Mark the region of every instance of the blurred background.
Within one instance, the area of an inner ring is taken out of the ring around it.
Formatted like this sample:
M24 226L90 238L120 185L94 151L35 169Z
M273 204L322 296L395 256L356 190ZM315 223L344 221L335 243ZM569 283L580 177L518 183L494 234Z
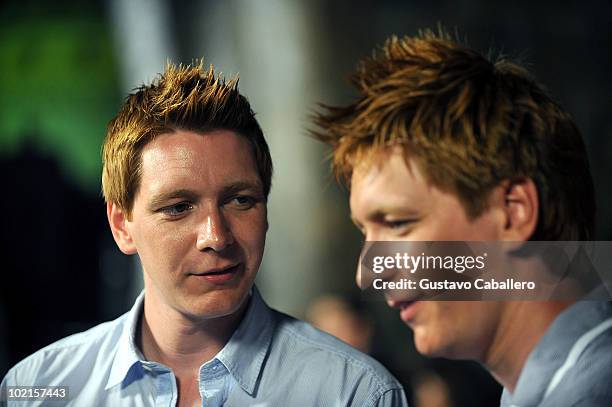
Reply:
M302 1L272 0L178 1L162 0L55 0L3 1L0 9L0 154L2 277L0 281L0 378L20 359L57 339L118 316L128 310L142 286L138 259L124 256L116 248L106 224L104 204L100 194L100 147L106 124L118 110L124 97L135 87L151 81L164 67L166 60L188 63L201 56L227 76L240 74L240 90L248 96L270 144L276 170L269 205L270 225L264 262L257 283L270 305L299 318L305 317L379 359L403 382L414 406L498 406L500 388L477 364L422 358L414 351L410 330L401 324L397 314L380 302L363 302L353 281L361 237L349 222L346 191L336 186L327 161L328 150L306 136L310 115L319 102L334 104L349 102L354 95L347 79L357 63L392 34L415 34L418 30L442 24L480 51L515 57L534 72L575 119L586 138L598 195L598 240L612 239L612 186L607 175L612 173L611 65L612 7L605 1L560 2L556 1L422 0L411 1L319 0Z

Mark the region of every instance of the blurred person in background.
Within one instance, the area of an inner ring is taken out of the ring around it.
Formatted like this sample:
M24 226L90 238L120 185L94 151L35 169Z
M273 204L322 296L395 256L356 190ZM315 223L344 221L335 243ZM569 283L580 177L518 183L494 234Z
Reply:
M311 326L268 308L253 284L263 256L267 229L267 200L271 185L272 163L268 146L247 99L238 92L237 79L227 82L212 70L204 70L201 63L193 66L171 66L153 83L128 96L118 115L110 122L103 150L102 190L107 204L107 216L115 242L124 254L139 256L144 272L144 289L131 310L119 318L55 342L23 360L9 371L0 386L0 405L24 405L23 401L8 398L10 390L24 386L67 386L69 404L79 406L93 405L268 406L406 406L402 386L376 361Z
M334 294L327 294L315 298L309 305L306 312L306 320L317 328L338 338L357 349L367 354L371 353L373 330L373 325L368 315L358 306L342 296Z
M444 379L434 372L430 371L426 371L417 376L413 381L412 385L413 389L413 396L415 407L453 407L452 403L451 392L447 383Z
M315 117L315 136L333 147L333 166L337 175L349 183L351 217L367 241L576 241L593 239L595 208L593 185L583 139L570 116L553 100L524 68L503 59L494 62L455 41L440 29L439 35L427 30L416 37L390 38L378 53L361 63L352 80L359 92L359 100L345 107L329 107ZM483 364L504 387L503 406L612 406L612 305L606 301L401 301L386 295L389 306L399 309L401 318L413 331L417 351L428 356L476 360Z

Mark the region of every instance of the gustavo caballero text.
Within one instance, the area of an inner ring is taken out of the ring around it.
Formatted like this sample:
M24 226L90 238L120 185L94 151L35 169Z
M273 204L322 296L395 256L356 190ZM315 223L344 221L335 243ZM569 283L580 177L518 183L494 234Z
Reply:
M533 290L536 286L535 282L531 281L519 281L512 278L508 278L504 280L488 279L479 278L472 281L432 280L425 278L418 280L402 278L396 281L385 281L382 279L375 279L373 282L373 288L377 290L413 290L417 289L428 290L469 290L473 289L480 290Z

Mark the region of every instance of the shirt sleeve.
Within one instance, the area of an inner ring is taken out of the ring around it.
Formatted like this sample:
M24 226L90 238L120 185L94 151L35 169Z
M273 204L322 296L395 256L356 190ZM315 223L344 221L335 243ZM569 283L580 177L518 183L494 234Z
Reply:
M372 406L375 407L408 407L408 403L403 389L401 388L396 388L390 389L384 392Z
M0 407L7 407L8 403L7 398L7 387L9 384L9 376L11 372L10 370L3 379L1 383L0 384Z

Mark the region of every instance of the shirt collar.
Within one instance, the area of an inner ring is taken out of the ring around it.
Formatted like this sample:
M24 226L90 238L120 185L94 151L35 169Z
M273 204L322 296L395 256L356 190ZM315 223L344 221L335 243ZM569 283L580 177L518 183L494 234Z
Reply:
M256 287L254 285L248 309L245 316L225 347L220 351L216 358L222 362L244 391L252 395L253 394L271 343L275 324L272 312L262 299Z
M141 365L139 362L145 359L136 344L137 330L139 327L140 316L142 315L144 300L144 291L142 291L135 301L134 305L131 309L125 316L122 332L118 341L116 353L115 353L108 380L105 389L111 388L131 376L128 374Z
M520 375L515 391L511 395L505 388L502 398L502 405L512 404L517 406L536 405L541 402L549 382L554 374L564 362L571 348L582 335L612 315L612 303L605 301L578 301L558 315L544 335L529 355Z
M217 354L216 358L221 361L243 389L248 393L253 394L271 342L274 328L274 319L270 309L263 300L256 287L253 286L252 293L246 314L236 330L224 348ZM124 324L105 389L110 388L140 373L137 369L142 365L138 362L144 361L144 357L136 345L136 337L144 302L144 290L136 300L132 308L125 316Z

